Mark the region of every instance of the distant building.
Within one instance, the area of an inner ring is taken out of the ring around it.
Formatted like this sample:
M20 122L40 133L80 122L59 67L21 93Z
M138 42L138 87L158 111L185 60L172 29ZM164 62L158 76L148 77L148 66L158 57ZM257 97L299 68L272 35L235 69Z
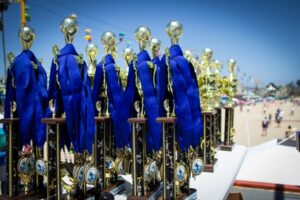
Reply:
M275 84L271 83L269 83L266 87L266 96L270 96L275 97L277 89L277 86Z

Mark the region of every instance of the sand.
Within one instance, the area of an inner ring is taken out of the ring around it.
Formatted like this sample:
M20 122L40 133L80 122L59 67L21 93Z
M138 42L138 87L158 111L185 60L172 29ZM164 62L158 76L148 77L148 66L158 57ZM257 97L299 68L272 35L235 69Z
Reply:
M295 131L297 127L300 132L300 106L294 106L294 115L290 115L291 109L294 105L289 101L276 101L272 103L267 103L266 110L266 114L263 113L264 104L261 102L254 105L249 105L249 112L247 112L247 106L244 106L241 112L239 106L235 108L235 116L234 125L236 130L236 134L234 139L238 144L247 146L248 147L252 146L269 141L276 138L285 138L285 132L290 124ZM272 120L267 131L267 136L262 136L262 121L264 118L269 116L269 114L272 114ZM279 128L275 120L275 113L278 107L284 112L283 119Z

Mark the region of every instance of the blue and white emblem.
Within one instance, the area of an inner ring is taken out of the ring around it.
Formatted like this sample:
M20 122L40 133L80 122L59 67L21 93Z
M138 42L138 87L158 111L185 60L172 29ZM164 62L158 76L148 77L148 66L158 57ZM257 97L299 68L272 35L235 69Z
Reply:
M23 174L26 174L27 170L27 159L29 159L25 157L21 157L18 162L18 171Z
M36 170L37 174L42 176L45 175L46 171L46 165L44 161L45 160L40 160L40 159L36 161Z
M186 173L186 169L184 165L180 164L176 167L176 179L180 182L186 181L185 180L187 175Z
M105 160L105 169L109 171L113 169L114 167L114 162L112 158L108 157L106 157Z
M77 179L79 183L82 183L83 182L85 177L83 176L85 175L84 172L84 167L86 166L80 166L78 171L77 172Z
M201 174L201 173L203 169L203 161L199 158L197 158L193 160L192 165L192 172L194 175L198 175Z
M86 173L86 178L85 178L87 183L90 184L94 184L96 181L98 177L98 175L97 168L95 167L89 167Z

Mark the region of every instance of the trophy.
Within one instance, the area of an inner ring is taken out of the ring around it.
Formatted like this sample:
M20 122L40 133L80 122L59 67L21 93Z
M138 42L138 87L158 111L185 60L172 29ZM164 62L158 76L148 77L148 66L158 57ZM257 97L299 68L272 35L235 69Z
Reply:
M59 78L59 70L60 64L59 59L63 56L68 56L66 55L60 55L60 51L57 45L54 45L52 49L53 55L54 55L53 62L51 69L51 73L53 71L52 78L50 73L49 94L49 107L52 112L52 118L43 118L42 123L46 124L47 136L47 147L46 145L47 153L47 162L45 163L47 188L47 199L52 198L61 199L65 196L66 198L71 199L71 193L74 193L76 187L75 182L72 182L72 191L69 191L70 187L66 185L62 179L61 172L68 168L69 173L63 174L63 178L66 175L73 179L71 171L71 168L73 168L73 164L61 161L61 149L63 148L61 145L61 137L63 137L60 132L66 128L66 115L60 98L53 94L53 90L62 95L61 84L63 84ZM78 30L78 26L77 21L75 15L71 15L63 20L60 25L60 29L64 35L66 45L72 45L73 39ZM74 55L77 63L84 63L80 56ZM67 196L62 194L63 188L68 192Z
M149 42L149 47L151 51L152 57L153 58L158 57L159 55L159 51L161 47L161 41L157 38L151 38Z
M163 103L164 108L166 111L166 117L161 117L157 118L157 122L162 123L163 128L162 135L162 170L163 190L162 199L197 199L197 194L196 190L189 187L189 183L190 173L193 173L193 175L197 175L201 173L202 169L202 161L198 159L193 160L192 170L190 164L192 162L191 158L196 158L194 155L190 156L190 154L185 152L181 152L177 139L177 118L175 114L175 106L173 88L172 76L172 72L170 64L170 50L166 48L165 55L165 59L167 71L167 82L165 99ZM172 21L167 25L166 30L167 34L171 39L172 46L176 46L183 31L183 27L181 23L177 21ZM197 164L198 170L196 167Z
M138 55L134 54L132 63L135 75L135 87L137 91L137 95L135 96L134 107L138 117L132 118L127 119L132 125L132 163L133 167L132 171L133 189L132 195L127 198L132 199L155 199L160 195L159 182L155 182L156 168L156 163L153 158L147 150L147 130L150 130L147 125L149 122L149 118L146 118L145 102L144 89L142 85L142 81L139 76L141 72L138 71L140 70L137 56L148 55L145 50L151 36L151 31L147 27L141 26L136 29L135 33L135 37L139 44L140 52ZM154 65L151 61L147 60L142 60L139 62L148 64L149 70L149 74L151 83L145 81L144 84L150 84L155 87L155 73L156 69Z
M202 113L203 123L203 135L201 143L201 147L204 163L204 167L203 171L210 172L214 172L214 166L217 161L214 156L216 152L216 112L214 107L215 89L215 79L211 69L215 66L215 61L211 59L213 53L211 49L207 48L202 52L201 71L202 72L198 78L198 81L200 89Z
M89 77L92 88L93 88L94 84L94 79L96 67L97 60L96 62L96 57L98 53L98 49L97 45L93 44L94 43L89 43L86 48L86 52L88 56L89 60L88 74L88 78Z
M122 84L125 89L127 86L127 80L128 72L128 68L133 59L134 53L132 48L130 47L125 48L122 52L122 55L126 62L127 66L126 70L121 73Z
M146 188L144 169L147 160L146 149L146 119L144 118L143 103L144 99L143 98L143 92L141 87L141 83L138 77L137 66L136 68L137 60L135 53L132 60L135 76L135 86L137 90L138 95L137 99L134 103L134 108L137 114L137 118L129 118L128 120L132 125L132 163L133 167L132 170L133 190L132 195L127 198L130 199L137 199L142 198L146 195L145 186Z
M222 79L222 91L227 95L229 99L228 103L225 107L224 105L225 113L225 120L224 137L224 141L222 145L221 146L221 150L230 151L232 150L234 144L233 140L234 134L235 136L234 121L234 111L233 98L236 93L237 88L237 84L236 71L235 73L236 67L236 62L233 58L228 61L228 69L229 73L227 79L226 77Z
M101 41L104 48L105 54L100 65L98 66L102 67L102 82L100 94L100 100L96 102L96 108L98 112L98 117L95 117L96 127L96 133L95 144L94 157L99 174L99 183L98 188L101 189L102 193L108 192L114 195L118 194L125 189L125 183L118 179L118 172L121 172L123 170L117 171L116 168L116 153L119 155L119 151L116 151L114 144L114 136L112 128L112 120L110 116L109 109L108 86L106 69L105 68L106 63L105 56L109 55L116 56L116 35L111 32L104 32L101 37ZM118 81L121 81L119 77L120 73L119 69L115 69L118 77Z
M47 144L46 148L47 156L46 154L47 161L41 160L37 160L36 167L37 173L42 176L46 176L47 187L46 194L47 198L53 198L60 199L62 190L61 183L61 178L60 173L61 169L60 154L60 125L65 124L65 118L56 118L56 112L55 107L56 107L54 99L49 101L49 107L52 112L52 118L43 118L41 122L47 124L47 134L46 138Z
M39 126L40 120L34 116L36 114L35 107L41 106L39 92L45 92L47 88L42 86L44 83L46 86L46 81L40 80L39 76L47 75L43 71L39 61L30 50L31 47L35 38L35 33L33 29L26 25L21 27L18 35L22 45L22 51L19 56L15 57L13 53L8 54L8 58L10 66L8 69L6 88L7 87L5 105L6 105L5 114L6 118L1 120L0 123L5 124L7 129L6 133L8 142L7 171L7 187L6 194L0 197L1 199L12 198L29 198L32 196L38 196L43 186L43 178L38 176L35 170L36 158L41 156L41 149L36 148L41 142L38 145L36 138L42 136L43 128ZM36 79L33 85L21 85L21 81L25 79L30 82ZM36 131L32 133L27 130L33 130L34 125ZM25 116L27 112L32 114L29 116ZM36 100L32 103L32 98ZM35 84L40 85L38 88ZM24 189L20 187L24 185ZM27 104L22 104L27 101Z
M214 127L216 128L215 132L216 132L214 140L215 142L216 147L219 147L217 146L221 145L221 139L222 133L221 135L222 117L222 110L220 106L220 100L219 100L221 93L222 83L222 79L220 73L222 66L221 62L219 60L215 60L214 63L214 72L212 72L214 79L214 107L216 112L215 121L216 126Z

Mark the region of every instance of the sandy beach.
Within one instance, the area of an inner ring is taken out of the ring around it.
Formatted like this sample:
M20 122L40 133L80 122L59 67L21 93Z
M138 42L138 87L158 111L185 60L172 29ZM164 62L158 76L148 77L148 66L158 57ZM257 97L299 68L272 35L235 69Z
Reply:
M244 145L248 147L252 146L269 141L276 138L285 138L285 132L290 124L293 130L297 128L300 130L300 106L294 106L294 115L290 115L291 109L294 105L289 101L275 101L271 103L267 103L265 115L263 112L264 104L261 102L254 105L249 105L249 111L247 111L247 106L244 106L241 112L239 106L235 108L235 120L234 124L236 131L235 142L241 145ZM262 136L262 121L264 118L269 116L269 114L272 114L272 119L267 131L267 136ZM278 107L284 112L283 119L279 128L275 120L275 113Z

